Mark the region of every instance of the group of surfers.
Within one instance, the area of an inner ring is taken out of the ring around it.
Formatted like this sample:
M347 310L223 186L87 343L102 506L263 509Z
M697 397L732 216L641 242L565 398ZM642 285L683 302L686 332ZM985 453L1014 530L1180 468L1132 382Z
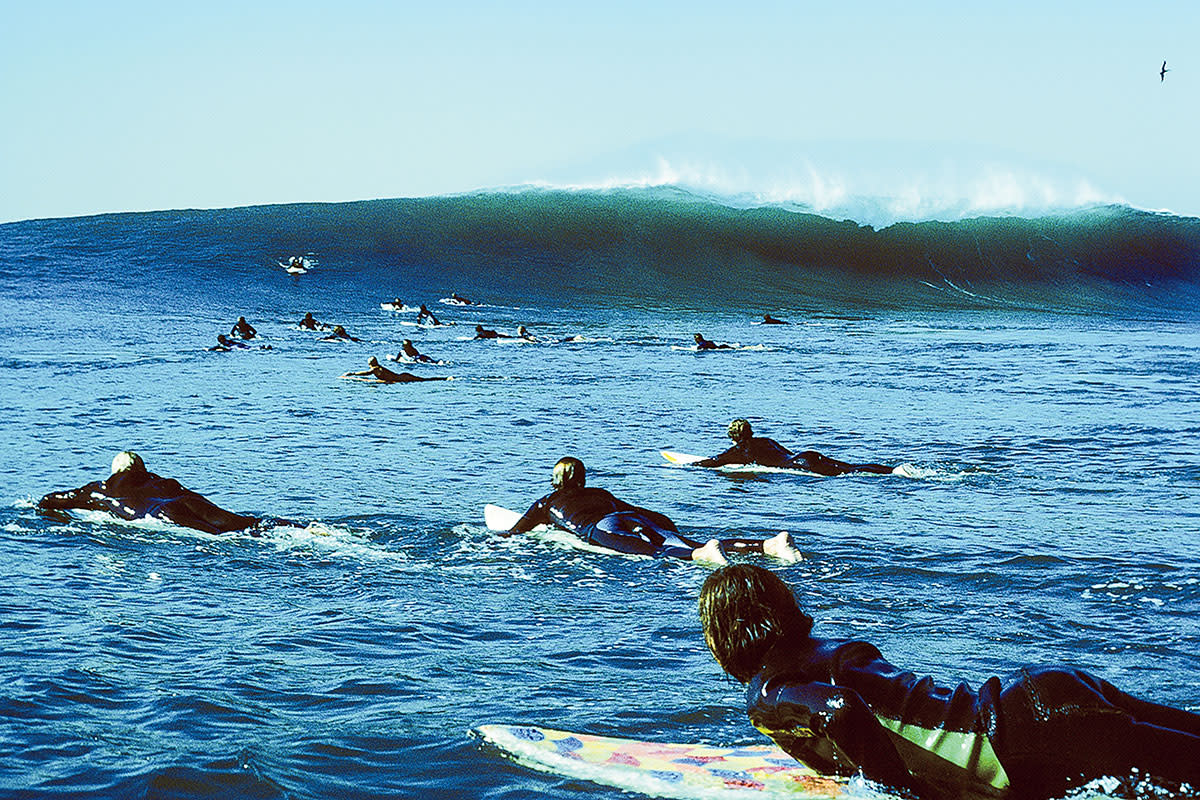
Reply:
M813 637L814 620L802 610L790 588L774 573L755 564L728 564L726 553L761 553L788 562L800 559L786 533L770 539L714 539L704 543L683 535L666 515L622 501L606 490L587 486L585 465L569 456L553 465L551 492L535 501L504 536L520 534L546 524L568 531L585 541L618 552L690 560L719 566L702 585L698 611L706 645L722 669L745 686L747 710L751 723L796 759L826 775L863 775L872 781L930 800L962 798L1053 798L1101 777L1150 779L1172 791L1200 787L1200 715L1132 697L1093 675L1069 667L1025 667L1004 680L989 677L976 692L964 684L945 686L892 665L869 642ZM48 494L37 504L40 512L57 517L72 509L97 509L127 520L150 517L210 533L261 530L265 525L296 524L228 512L175 481L149 472L139 455L125 451L114 458L109 478L76 489ZM734 463L796 468L824 475L891 472L885 464L849 464L812 451L792 452L770 438L754 436L749 422L739 418L728 425L732 447L696 465L712 467Z
M536 500L504 536L518 535L545 524L567 531L588 543L621 553L690 560L718 567L704 582L699 599L699 618L707 646L722 669L746 687L747 712L752 724L792 756L825 775L857 775L928 800L959 798L1057 798L1097 778L1150 779L1172 792L1200 790L1200 714L1137 699L1085 671L1059 667L1024 667L1004 680L992 676L974 691L965 684L944 686L888 663L874 645L863 641L813 637L814 620L802 610L790 588L774 573L755 564L728 564L727 554L760 553L789 563L801 559L786 533L769 539L731 538L702 542L682 534L667 515L625 502L603 488L587 486L585 464L569 456L553 465L551 492ZM255 535L265 527L296 523L229 512L172 479L150 473L137 453L121 452L113 460L109 477L75 489L47 494L38 503L39 513L61 517L69 510L98 510L126 520L153 518L212 534L242 531ZM795 469L826 476L860 473L889 474L894 468L880 463L847 463L811 450L794 452L770 438L755 436L748 420L736 418L726 429L733 445L717 455L693 463L701 467L746 464ZM386 370L372 356L367 371L346 374L393 382L439 380ZM257 335L243 316L229 334L245 341ZM401 353L416 361L427 359L406 339ZM300 326L316 330L319 326L309 313ZM788 324L767 316L762 324Z

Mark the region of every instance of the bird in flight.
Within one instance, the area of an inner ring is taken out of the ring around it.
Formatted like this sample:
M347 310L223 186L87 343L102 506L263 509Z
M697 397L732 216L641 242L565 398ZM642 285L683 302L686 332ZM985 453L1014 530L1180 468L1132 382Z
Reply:
M1160 72L1160 82L1163 82L1165 79L1165 74L1169 71L1166 66L1166 62L1164 59Z

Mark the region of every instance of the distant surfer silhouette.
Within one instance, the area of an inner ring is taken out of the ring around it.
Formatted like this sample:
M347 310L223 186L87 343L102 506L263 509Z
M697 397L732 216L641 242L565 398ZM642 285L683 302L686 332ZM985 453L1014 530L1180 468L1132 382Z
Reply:
M320 338L319 341L327 341L331 342L342 341L351 341L358 342L360 339L349 334L342 325L336 325L330 334Z
M421 377L408 372L397 373L382 366L375 357L371 356L368 361L369 370L353 372L348 372L339 377L346 378L373 377L382 383L398 383L449 380L449 377Z
M1165 81L1165 75L1168 71L1166 64L1167 63L1164 59L1160 72L1160 83Z
M486 329L481 325L477 324L475 327L475 339L495 339L502 338L500 334L496 331L491 329Z
M327 326L315 320L312 312L307 312L304 318L299 322L299 327L310 330L321 330L326 328Z
M257 334L256 329L248 323L245 317L240 316L230 332L229 336L237 336L246 339L253 339Z
M184 487L176 480L162 477L147 470L142 459L132 451L120 452L113 460L109 478L104 481L95 481L76 489L47 494L38 503L38 511L62 518L62 512L73 509L102 511L126 520L134 520L149 517L209 533L221 533L244 530L260 524L263 520L253 516L235 514L220 508L199 494ZM273 523L296 524L273 519Z
M404 356L416 362L427 363L436 363L435 359L418 351L410 339L404 339L402 343L401 353L396 360L401 360Z
M769 314L765 314L761 324L782 325L786 325L791 323L774 317Z
M420 324L427 323L434 326L438 326L442 324L427 308L423 303L419 308L417 323Z

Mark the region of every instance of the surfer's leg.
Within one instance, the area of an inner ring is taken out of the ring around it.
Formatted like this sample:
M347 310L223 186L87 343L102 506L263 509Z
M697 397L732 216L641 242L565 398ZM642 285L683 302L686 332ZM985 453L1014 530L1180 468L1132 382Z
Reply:
M850 465L853 472L864 472L878 474L892 474L894 468L886 465L869 463L867 464L858 464Z
M808 471L825 476L836 476L852 470L852 465L829 458L815 451L804 451L792 457L792 464Z
M655 520L635 512L619 512L606 516L596 523L589 536L590 542L619 552L690 559L693 551L701 546L700 542L695 542L674 531L655 524Z

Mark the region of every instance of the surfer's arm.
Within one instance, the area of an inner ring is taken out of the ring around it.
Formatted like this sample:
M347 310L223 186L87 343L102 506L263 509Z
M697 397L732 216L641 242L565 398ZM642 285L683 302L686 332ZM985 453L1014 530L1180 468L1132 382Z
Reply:
M740 451L740 447L735 445L717 456L700 460L693 463L693 466L706 467L716 467L728 464L741 463L746 463L745 457Z
M102 486L101 482L95 481L77 489L67 490L47 494L40 499L37 505L38 512L54 512L72 509L109 510L107 506L102 505L94 499L93 492L99 492Z
M551 523L548 511L549 507L545 497L535 502L505 535L511 535L528 532L537 526Z
M792 756L825 774L852 775L860 769L869 779L892 786L917 790L913 777L898 754L887 730L882 727L869 707L856 691L824 683L773 679L765 682L753 681L748 690L748 711L752 723Z

